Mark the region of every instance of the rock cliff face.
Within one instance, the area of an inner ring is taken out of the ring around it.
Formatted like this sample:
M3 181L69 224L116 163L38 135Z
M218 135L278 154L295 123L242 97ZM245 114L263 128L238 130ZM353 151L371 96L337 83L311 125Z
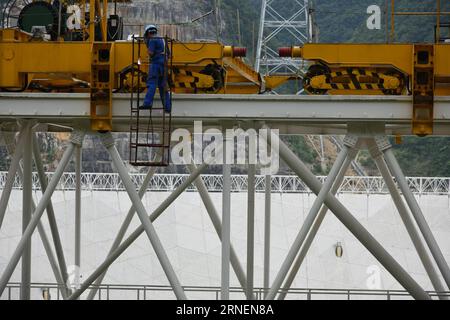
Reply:
M185 41L203 39L215 39L215 22L214 13L194 23L189 23L193 20L212 10L214 6L214 1L208 0L135 0L131 3L127 3L118 5L118 12L124 19L124 23L126 24L125 35L140 32L140 25L152 24L165 25L171 25L178 29L179 39Z

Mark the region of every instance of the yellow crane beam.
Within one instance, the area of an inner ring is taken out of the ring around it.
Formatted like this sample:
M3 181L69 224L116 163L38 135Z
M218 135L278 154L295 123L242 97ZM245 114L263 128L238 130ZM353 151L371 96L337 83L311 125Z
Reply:
M450 44L446 43L438 44L306 44L302 47L280 48L280 55L306 60L311 64L304 80L304 87L307 92L313 94L342 94L346 95L375 94L413 95L414 116L412 120L414 134L422 136L433 134L433 114L434 96L450 96Z

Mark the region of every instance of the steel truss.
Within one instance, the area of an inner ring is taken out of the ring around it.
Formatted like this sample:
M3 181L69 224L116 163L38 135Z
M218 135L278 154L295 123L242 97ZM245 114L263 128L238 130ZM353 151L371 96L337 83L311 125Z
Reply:
M389 194L389 190L382 176L346 176L339 187L338 194ZM124 186L117 173L81 173L81 191L125 191ZM450 178L438 177L407 177L406 181L410 190L417 195L450 195ZM270 183L272 192L281 193L313 193L299 177L291 175L270 176ZM172 192L189 178L189 174L154 174L148 185L147 191L162 192ZM200 177L209 192L223 192L223 176L205 174ZM60 191L76 191L76 173L64 173L56 189ZM231 192L248 192L248 175L231 175ZM266 177L258 175L255 178L255 190L258 194L266 191ZM142 185L146 178L146 174L140 174L130 173L130 177L135 185ZM33 173L32 180L32 189L36 192L42 189L38 173ZM5 188L9 172L0 172L0 189ZM16 176L13 182L13 189L23 190L23 183L19 176ZM195 186L191 185L185 191L196 191ZM46 180L50 180L54 173L46 173ZM318 176L319 181L324 182L326 178L325 176Z
M32 234L38 229L63 299L77 299L89 288L88 300L94 298L109 267L141 234L145 233L161 264L177 299L187 299L185 289L180 282L170 262L153 224L182 193L195 187L201 198L222 244L222 264L221 299L228 299L230 292L230 272L232 267L248 299L255 299L255 286L253 281L254 227L255 191L265 193L264 277L265 299L283 299L289 290L327 212L331 211L415 299L430 299L430 296L358 221L335 196L339 189L359 190L364 186L365 190L388 190L395 204L434 288L440 299L446 299L445 293L450 286L450 269L427 223L412 191L411 186L425 194L424 190L448 190L448 182L413 180L408 181L404 176L392 152L392 147L382 131L367 125L356 127L350 126L341 151L328 177L317 179L306 166L283 142L279 141L280 157L299 177L255 177L255 168L250 166L249 175L231 177L230 165L225 166L223 180L216 176L201 176L209 164L187 165L190 175L155 175L155 169L151 169L146 176L129 174L120 157L111 134L98 134L111 157L118 175L80 175L80 153L85 133L75 130L55 172L47 177L44 173L39 151L34 134L34 121L21 122L21 130L15 145L13 136L5 139L12 157L10 169L5 179L0 201L0 228L17 174L22 184L23 200L23 235L0 277L0 296L4 292L17 265L22 258L21 299L29 299L31 285L30 272L32 267L29 248ZM103 182L108 183L108 188L124 189L131 200L132 205L103 263L72 293L67 286L67 271L51 200L53 193L63 183L75 187L77 203L75 210L76 238L75 258L79 264L81 254L80 239L80 225L81 190L83 185L95 190ZM309 190L317 196L275 279L271 283L269 278L270 260L270 219L271 193L280 190ZM231 194L233 190L248 190L248 215L247 268L246 274L230 240L231 227L230 222ZM356 180L345 180L344 174L360 149L368 149L380 170L384 183L380 183L380 178L351 178ZM160 189L165 186L171 193L149 216L141 200L153 180ZM222 219L217 211L208 191L221 191L223 195ZM63 180L65 167L75 154L77 161L77 173ZM52 232L53 246L45 234L41 219L45 210L47 213ZM142 225L125 237L134 214L139 217ZM33 203L32 194L33 186L42 186L42 196L38 204ZM32 162L33 154L38 174L37 180L32 179ZM273 144L273 137L269 135L266 142ZM366 181L360 185L351 181ZM140 184L140 191L136 191L136 184ZM441 282L440 275L444 277L445 283ZM23 160L23 169L19 164Z
M285 43L287 37L297 44L303 44L312 41L312 33L311 14L309 0L293 0L293 11L285 12L286 2L279 0L261 0L261 11L259 32L256 57L255 68L258 72L268 74L277 73L297 73L301 68L303 61L286 58L280 58L278 52L280 41Z

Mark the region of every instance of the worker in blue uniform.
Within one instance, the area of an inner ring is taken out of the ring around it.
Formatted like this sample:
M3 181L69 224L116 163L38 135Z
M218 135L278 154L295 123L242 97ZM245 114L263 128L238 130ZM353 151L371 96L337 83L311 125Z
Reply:
M171 112L171 100L170 91L168 87L167 70L166 58L168 54L166 51L166 45L164 39L156 36L158 31L156 25L148 25L145 30L144 37L150 58L149 70L147 80L147 93L145 97L143 105L139 109L151 109L153 106L154 97L156 92L156 88L158 88L163 106L166 112Z

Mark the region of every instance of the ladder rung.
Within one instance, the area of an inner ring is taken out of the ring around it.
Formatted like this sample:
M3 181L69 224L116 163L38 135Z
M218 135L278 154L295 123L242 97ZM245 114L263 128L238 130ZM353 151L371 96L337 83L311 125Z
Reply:
M140 166L157 167L165 167L169 166L169 163L167 162L131 162L130 160L130 164L134 166Z
M170 145L165 144L161 144L143 143L131 143L130 145L133 147L137 148L141 147L150 148L170 148Z
M171 144L170 139L172 123L171 125L172 113L166 111L164 106L155 106L149 110L143 110L138 107L142 104L145 94L134 87L131 88L130 111L131 115L130 130L130 164L136 166L159 167L164 166L169 166L170 162L170 148ZM139 159L138 154L139 149L155 149L151 151L161 150L163 157L160 162L153 162L148 159ZM133 39L133 50L135 45L139 45L138 54L140 49L139 43L143 41ZM139 80L140 75L132 77Z

